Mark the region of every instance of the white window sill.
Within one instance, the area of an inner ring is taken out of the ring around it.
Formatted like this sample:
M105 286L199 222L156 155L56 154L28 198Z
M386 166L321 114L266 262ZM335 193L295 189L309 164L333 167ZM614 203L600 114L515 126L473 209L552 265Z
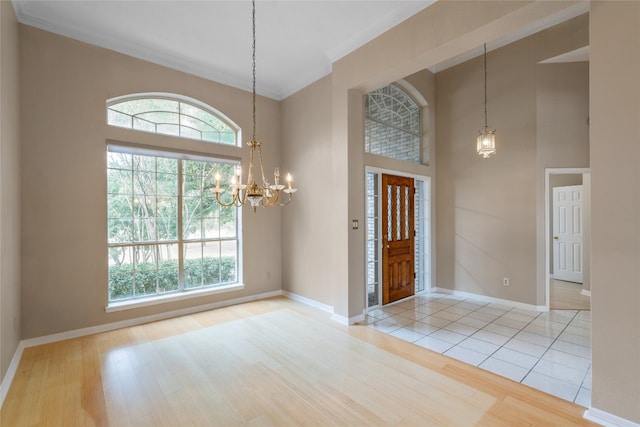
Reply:
M183 292L137 299L109 303L104 309L108 313L122 311L132 309L189 299L226 292L241 290L245 288L245 285L241 283L236 283L217 287L187 291Z

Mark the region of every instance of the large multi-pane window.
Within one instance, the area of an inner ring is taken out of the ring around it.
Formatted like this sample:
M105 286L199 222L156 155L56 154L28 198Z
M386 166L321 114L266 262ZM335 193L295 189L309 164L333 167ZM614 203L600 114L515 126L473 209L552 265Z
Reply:
M423 160L422 151L422 145L421 115L420 108L414 100L403 90L395 84L391 84L382 88L372 91L365 96L365 151L374 154L420 164Z
M222 206L215 201L215 175L232 176L234 163L202 155L194 155L155 148L141 148L133 144L108 144L107 157L108 257L108 302L118 302L209 288L222 288L238 283L240 240L238 208ZM214 110L209 111L197 106L196 102L186 102L180 98L138 96L122 98L107 104L107 121L110 125L181 137L200 139L205 142L237 145L238 129L223 117L217 117Z
M108 154L108 233L109 271L109 301L151 296L237 282L238 260L238 233L235 207L225 208L216 203L212 189L215 184L213 176L218 171L229 176L231 165L212 161L177 159L160 155L145 155L119 151L117 147L110 147Z

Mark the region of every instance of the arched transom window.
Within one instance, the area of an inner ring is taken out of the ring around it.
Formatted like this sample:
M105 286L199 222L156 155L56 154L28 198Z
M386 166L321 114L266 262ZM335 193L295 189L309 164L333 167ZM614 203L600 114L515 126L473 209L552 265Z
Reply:
M107 123L110 125L148 132L229 145L238 145L237 128L223 115L212 108L194 101L161 94L143 94L118 98L109 101L107 105Z
M368 93L365 98L365 150L370 153L416 163L422 163L422 139L420 106L403 90L394 83L387 86Z

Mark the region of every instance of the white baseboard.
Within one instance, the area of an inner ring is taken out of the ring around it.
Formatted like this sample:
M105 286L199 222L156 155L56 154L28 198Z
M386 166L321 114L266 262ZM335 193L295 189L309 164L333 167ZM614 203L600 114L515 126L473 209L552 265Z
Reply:
M590 297L591 297L591 291L589 290L582 289L580 293L583 295Z
M491 297L478 294L471 293L443 288L431 288L431 292L436 292L450 294L455 296L459 296L463 297L476 299L482 301L512 306L523 309L533 311L540 311L538 312L546 311L546 306L538 306L509 300Z
M335 313L334 313L331 318L333 320L346 326L349 326L362 321L366 318L365 317L364 313L356 316L348 317L342 316Z
M23 340L25 348L89 335L123 328L181 316L209 310L253 301L282 295L282 291L273 291L271 292L253 295L202 305L146 316L90 327L34 338Z
M282 295L283 295L291 299L324 311L333 314L334 310L333 306L330 306L308 298L301 296L297 294L286 291L282 291Z
M17 372L18 367L25 347L23 343L24 342L20 342L12 358L7 371L0 385L0 409L3 404L12 382Z
M583 417L588 420L599 424L606 427L640 427L640 424L630 421L609 413L591 407L585 411Z
M363 321L365 317L364 313L356 316L351 317L347 317L339 315L334 312L334 307L319 302L296 294L286 291L282 291L282 295L283 295L291 299L332 314L331 319L339 323L347 326Z

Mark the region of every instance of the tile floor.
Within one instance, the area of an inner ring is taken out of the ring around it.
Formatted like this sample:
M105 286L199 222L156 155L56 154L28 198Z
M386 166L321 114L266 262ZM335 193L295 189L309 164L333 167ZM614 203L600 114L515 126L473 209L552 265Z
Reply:
M437 293L426 293L388 306L369 310L365 323L370 327L418 345L479 367L586 407L590 407L591 389L590 310L552 310L548 312L529 311L511 306L485 302L473 299Z

